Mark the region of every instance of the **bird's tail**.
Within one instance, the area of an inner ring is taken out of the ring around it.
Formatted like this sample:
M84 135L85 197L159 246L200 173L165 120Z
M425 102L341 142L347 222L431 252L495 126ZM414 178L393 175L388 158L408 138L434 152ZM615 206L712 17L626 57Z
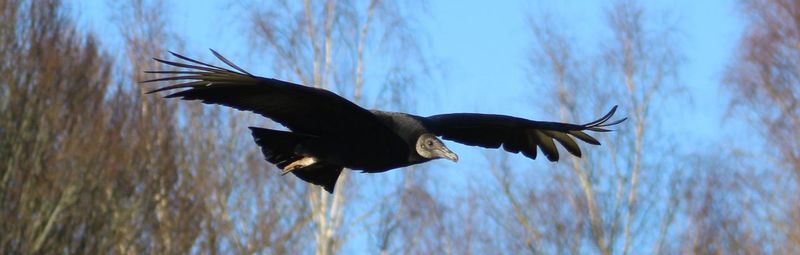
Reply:
M255 141L260 147L267 161L282 169L294 162L303 158L305 156L297 154L298 146L303 142L313 138L289 132L280 131L254 127L250 127ZM332 193L339 175L342 170L342 166L334 166L320 162L308 166L290 171L296 176L304 181L321 186L327 191Z

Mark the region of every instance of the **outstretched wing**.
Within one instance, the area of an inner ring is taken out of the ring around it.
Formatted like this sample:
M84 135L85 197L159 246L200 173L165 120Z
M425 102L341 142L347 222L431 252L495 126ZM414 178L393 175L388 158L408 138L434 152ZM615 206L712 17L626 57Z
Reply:
M200 100L204 103L224 105L241 110L251 111L269 118L296 132L327 137L348 137L352 136L378 138L397 137L394 133L377 120L373 114L353 103L327 90L309 87L279 80L255 76L232 63L216 52L211 50L215 56L235 70L228 69L197 61L172 52L172 55L190 63L182 63L156 59L156 61L169 65L189 69L178 71L148 71L148 73L171 75L167 77L148 80L142 83L166 81L183 81L180 83L153 90L147 93L185 89L168 95L165 98L180 98L184 100Z
M535 121L511 116L469 113L444 114L427 117L426 124L433 133L446 139L469 145L490 148L498 148L502 145L505 150L514 153L522 152L526 156L532 159L537 157L537 146L550 161L558 161L559 155L554 140L558 142L572 154L578 157L582 155L579 147L573 138L577 138L587 143L599 145L599 141L585 133L584 131L608 132L607 127L623 122L626 118L607 123L618 107L614 106L606 115L595 121L581 125L565 123Z

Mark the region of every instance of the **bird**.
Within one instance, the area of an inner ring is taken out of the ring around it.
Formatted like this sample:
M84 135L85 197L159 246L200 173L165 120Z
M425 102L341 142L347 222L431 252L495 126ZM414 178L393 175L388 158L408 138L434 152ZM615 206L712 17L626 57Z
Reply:
M338 177L344 168L370 173L378 173L439 159L458 161L460 157L447 147L442 139L485 148L501 148L512 153L521 153L532 160L537 158L537 148L550 161L559 161L559 153L555 141L574 156L581 157L582 153L575 139L594 145L600 145L599 141L584 131L609 132L608 127L622 123L626 118L608 122L616 111L617 105L599 119L585 124L575 124L532 120L505 115L474 113L450 113L425 117L406 113L366 109L330 91L276 79L257 76L251 74L211 49L213 55L229 67L222 67L198 61L170 51L171 55L180 60L172 61L154 58L157 62L180 69L149 71L144 73L166 76L140 81L144 83L179 82L151 90L145 93L170 92L165 97L226 106L259 114L284 126L287 131L257 127L249 127L254 140L268 162L278 167L283 175L291 173L305 182L320 186L329 193L333 193Z

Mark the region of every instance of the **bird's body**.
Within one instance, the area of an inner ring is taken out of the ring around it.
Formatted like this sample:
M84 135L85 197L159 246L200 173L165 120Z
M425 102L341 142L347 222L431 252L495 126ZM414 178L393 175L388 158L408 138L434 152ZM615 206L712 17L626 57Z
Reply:
M377 111L371 111L375 116L375 121L377 121L396 134L397 139L377 138L365 139L365 137L354 138L347 136L322 136L315 134L306 134L294 132L285 132L298 138L293 150L294 155L298 157L312 157L324 162L350 169L373 173L382 172L397 168L425 162L432 159L422 157L414 152L416 140L423 133L427 132L423 124L410 115L402 113ZM258 142L262 139L267 140L285 140L287 139L269 135L272 133L263 133L265 129L251 127ZM261 130L259 134L256 130Z
M558 161L558 151L553 140L557 141L575 156L581 157L580 149L572 137L594 145L600 143L582 131L587 130L602 132L607 131L604 127L621 123L624 119L607 123L616 108L598 120L582 125L563 123L534 121L510 116L469 113L446 114L424 117L404 113L365 109L329 91L252 75L232 63L217 53L211 51L221 60L236 70L231 70L204 63L172 53L177 57L193 64L156 60L169 65L193 69L189 71L152 71L148 73L173 74L177 76L144 81L191 80L187 82L156 89L148 93L186 88L165 97L178 97L185 100L200 100L205 103L218 104L258 113L287 127L291 131L282 131L251 127L252 135L268 161L308 182L322 186L331 193L342 168L375 173L425 162L443 157L457 162L458 156L447 148L437 136L469 145L493 148L503 146L505 150L516 153L520 152L535 160L537 146L550 161Z

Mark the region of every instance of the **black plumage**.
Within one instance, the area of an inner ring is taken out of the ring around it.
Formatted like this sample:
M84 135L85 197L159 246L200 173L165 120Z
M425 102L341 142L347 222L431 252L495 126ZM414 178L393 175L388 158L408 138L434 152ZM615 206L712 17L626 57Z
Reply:
M537 148L551 161L558 161L559 154L554 141L558 142L571 154L580 157L582 152L573 137L591 144L600 145L598 141L583 131L607 132L606 127L618 124L626 119L609 122L616 109L616 105L601 119L582 125L528 120L511 116L469 113L446 114L423 117L399 112L369 111L329 91L279 80L255 76L242 69L212 50L214 55L234 70L203 63L172 52L173 56L190 63L184 63L155 59L163 64L190 69L186 71L150 71L146 73L165 74L170 76L142 82L179 81L185 82L153 90L147 93L183 89L165 97L187 100L198 100L208 104L217 104L257 113L285 126L290 132L251 127L252 135L264 154L267 161L282 169L284 174L290 172L305 181L322 186L331 193L343 167L368 172L380 172L442 158L457 161L458 156L447 148L437 137L469 145L491 148L503 147L506 151L523 154L532 159L537 158Z

